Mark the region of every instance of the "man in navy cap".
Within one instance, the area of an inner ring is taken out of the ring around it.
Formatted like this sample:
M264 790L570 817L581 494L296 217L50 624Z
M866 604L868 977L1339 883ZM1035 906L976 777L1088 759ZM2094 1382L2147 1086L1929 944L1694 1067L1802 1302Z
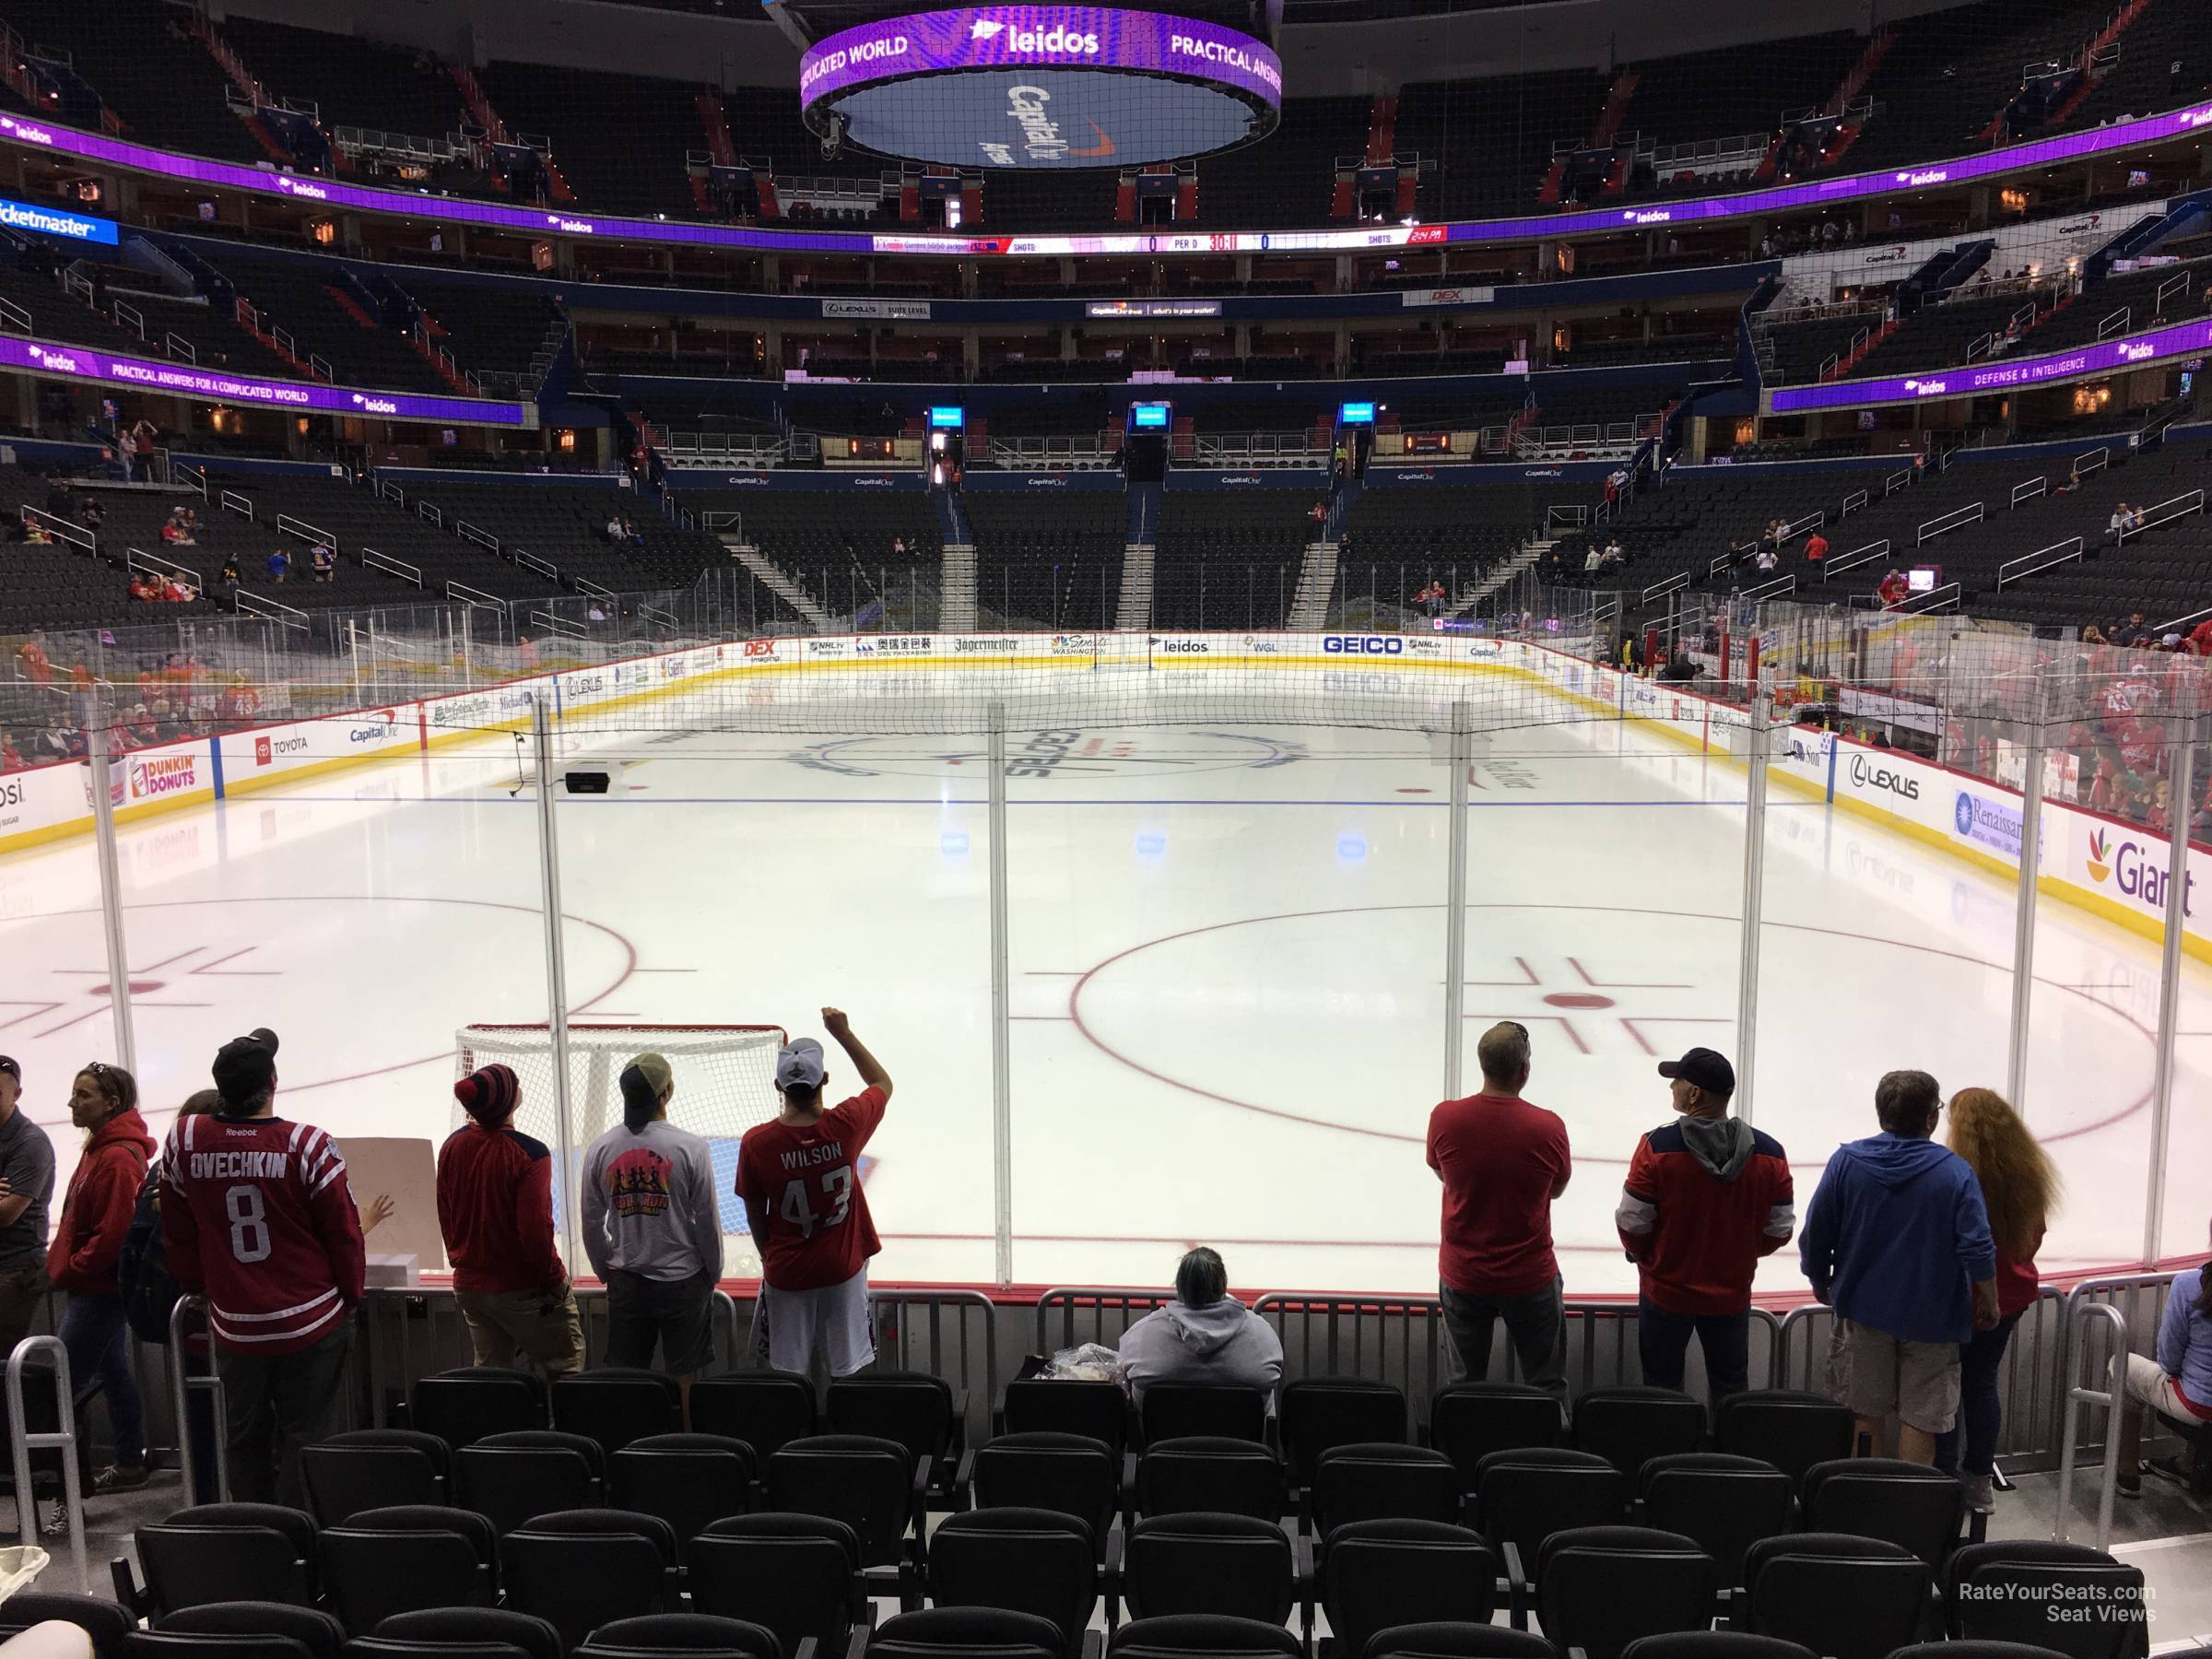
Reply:
M1787 1243L1794 1229L1793 1180L1782 1145L1729 1112L1736 1080L1729 1061L1711 1048L1693 1048L1677 1061L1660 1063L1658 1075L1669 1080L1676 1119L1640 1138L1616 1215L1620 1240L1640 1271L1639 1335L1643 1382L1648 1387L1683 1388L1688 1341L1694 1333L1703 1352L1709 1393L1715 1402L1747 1387L1750 1293L1758 1262Z
M866 1262L881 1249L860 1182L860 1155L883 1118L892 1089L891 1077L851 1030L844 1012L823 1008L823 1026L845 1051L864 1085L861 1092L825 1111L828 1075L820 1042L804 1037L780 1051L775 1079L783 1107L776 1119L751 1128L741 1141L735 1187L762 1261L759 1325L770 1364L780 1370L806 1372L818 1353L834 1377L850 1376L874 1361L867 1312Z
M0 1361L25 1337L47 1293L48 1209L54 1182L55 1155L48 1133L20 1110L21 1071L15 1058L0 1055Z

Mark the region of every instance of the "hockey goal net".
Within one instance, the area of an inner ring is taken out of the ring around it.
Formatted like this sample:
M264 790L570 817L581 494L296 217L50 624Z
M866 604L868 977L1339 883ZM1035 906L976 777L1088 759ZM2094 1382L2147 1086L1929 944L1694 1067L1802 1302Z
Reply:
M774 1084L775 1057L788 1040L784 1028L771 1025L661 1025L571 1022L568 1028L568 1064L573 1146L567 1149L575 1156L623 1117L619 1076L629 1061L641 1052L659 1052L669 1061L677 1089L668 1112L675 1124L713 1141L735 1142L748 1128L774 1118L781 1106ZM493 1063L505 1064L515 1071L522 1093L514 1127L559 1149L555 1090L555 1052L550 1026L536 1024L472 1024L457 1031L455 1079ZM455 1105L455 1126L465 1115Z

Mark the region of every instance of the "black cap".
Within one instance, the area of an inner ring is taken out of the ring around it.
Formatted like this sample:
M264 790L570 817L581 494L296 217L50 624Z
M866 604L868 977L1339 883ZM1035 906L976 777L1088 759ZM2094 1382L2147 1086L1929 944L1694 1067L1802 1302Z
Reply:
M231 1040L219 1049L211 1069L214 1083L226 1106L243 1105L271 1087L276 1079L275 1058L279 1042L274 1031L259 1027L247 1035Z
M1688 1050L1679 1060L1661 1062L1656 1070L1662 1077L1685 1080L1709 1093L1719 1096L1732 1096L1735 1088L1735 1077L1730 1062L1716 1051L1700 1047Z
M0 1054L0 1070L15 1079L19 1085L21 1081L21 1073L19 1065L13 1057Z

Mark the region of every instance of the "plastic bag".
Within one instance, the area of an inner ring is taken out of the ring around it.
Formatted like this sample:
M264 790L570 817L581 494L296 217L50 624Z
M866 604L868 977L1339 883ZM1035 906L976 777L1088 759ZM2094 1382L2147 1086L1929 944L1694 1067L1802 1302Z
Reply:
M1092 1342L1054 1352L1042 1374L1049 1379L1061 1380L1108 1381L1127 1387L1125 1369L1114 1349Z
M29 1586L50 1561L48 1551L34 1546L0 1547L0 1602Z

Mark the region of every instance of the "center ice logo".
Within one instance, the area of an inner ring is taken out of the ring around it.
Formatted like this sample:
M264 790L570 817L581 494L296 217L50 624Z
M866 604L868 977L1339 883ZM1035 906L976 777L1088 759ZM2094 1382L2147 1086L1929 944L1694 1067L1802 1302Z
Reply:
M2100 883L2105 882L2110 875L2110 861L2108 855L2108 840L2105 830L2100 829L2090 833L2086 867L2092 879Z

